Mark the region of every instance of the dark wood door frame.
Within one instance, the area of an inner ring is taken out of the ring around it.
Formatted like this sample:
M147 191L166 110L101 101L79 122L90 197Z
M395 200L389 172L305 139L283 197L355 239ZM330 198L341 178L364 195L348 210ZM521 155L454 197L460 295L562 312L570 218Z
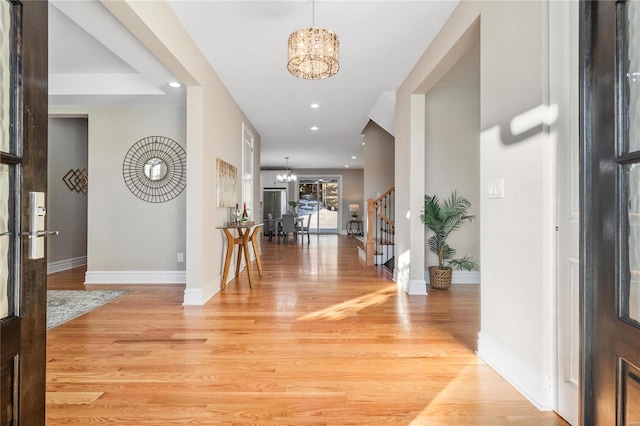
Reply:
M640 366L640 326L629 317L628 304L631 283L630 260L630 213L637 214L630 207L630 196L637 196L638 188L632 186L628 177L629 165L640 165L640 149L629 146L628 120L639 120L637 116L629 117L630 87L627 39L638 33L638 29L628 22L626 1L581 1L580 24L580 261L581 374L580 381L580 425L620 425L632 419L626 419L628 406L637 408L638 401L626 397L629 383L625 372ZM636 33L628 34L629 28L633 28Z
M22 193L23 205L22 225L29 223L24 201L29 199L28 195L30 191L47 192L48 82L48 1L24 1L23 6L23 73L24 109L23 122L24 148L29 154L24 156ZM20 370L19 413L20 425L31 425L44 424L45 411L46 361L46 259L28 260L28 244L23 244L22 254L23 268L21 287L21 304L28 308L23 310L22 323L22 353L20 361Z
M11 83L3 88L11 106L9 131L5 134L11 141L8 151L0 154L0 163L9 168L8 188L11 194L8 199L9 215L8 227L3 237L9 241L9 253L7 263L10 274L8 290L8 317L0 319L0 363L2 367L0 385L0 415L3 425L45 425L46 345L46 258L34 260L29 259L29 241L24 235L28 230L29 216L27 212L29 193L33 191L45 192L47 183L48 73L48 2L40 0L20 2L13 0L0 0L13 5L2 4L11 15L11 28L5 28L5 32L14 31L11 40L5 40L12 53L9 69L2 71L11 75Z
M591 104L589 100L593 84L591 72L591 53L593 49L592 45L593 5L588 2L581 2L580 17L580 77L580 138L579 161L580 165L579 180L581 222L580 227L580 316L581 338L580 361L579 400L579 423L583 425L593 425L593 408L594 398L592 394L593 382L593 343L591 338L593 334L593 318L594 290L591 284L594 280L595 266L590 263L593 256L592 252L595 243L593 235L587 231L590 226L600 219L598 212L593 204L592 193L592 188L594 184L592 180L594 166L592 162L594 146L590 131Z

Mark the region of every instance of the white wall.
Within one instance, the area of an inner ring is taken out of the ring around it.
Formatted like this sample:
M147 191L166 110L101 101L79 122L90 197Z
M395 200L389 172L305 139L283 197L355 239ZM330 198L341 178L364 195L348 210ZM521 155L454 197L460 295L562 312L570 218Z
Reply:
M46 229L59 231L59 235L47 238L47 249L48 269L49 273L61 271L86 264L87 248L87 194L69 189L63 179L70 170L87 169L88 161L87 153L88 145L88 137L87 120L82 118L50 118L48 122L48 171Z
M410 219L400 221L396 229L400 259L398 280L402 287L411 291L424 268L424 258L419 245L422 241L418 217L424 186L424 161L416 165L415 156L423 159L424 127L422 109L424 95L479 38L480 42L481 68L480 101L481 114L480 183L481 248L482 258L481 327L478 354L508 379L539 408L550 409L554 400L551 387L553 326L552 283L549 278L553 275L552 246L555 216L551 201L555 198L552 146L547 129L541 125L542 118L535 109L544 104L548 90L548 53L543 43L548 19L545 2L488 2L463 0L397 92L396 113L396 182L410 182L405 190L397 192L398 218L410 211ZM504 180L504 199L487 199L487 183L496 179Z

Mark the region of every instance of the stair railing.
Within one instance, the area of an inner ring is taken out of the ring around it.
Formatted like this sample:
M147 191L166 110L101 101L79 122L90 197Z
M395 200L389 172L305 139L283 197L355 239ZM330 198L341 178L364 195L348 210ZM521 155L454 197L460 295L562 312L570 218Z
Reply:
M391 264L391 269L393 269L395 222L394 218L395 204L395 187L393 187L377 198L367 200L367 227L366 250L366 266L373 266L377 264ZM376 255L383 256L382 261L376 261Z

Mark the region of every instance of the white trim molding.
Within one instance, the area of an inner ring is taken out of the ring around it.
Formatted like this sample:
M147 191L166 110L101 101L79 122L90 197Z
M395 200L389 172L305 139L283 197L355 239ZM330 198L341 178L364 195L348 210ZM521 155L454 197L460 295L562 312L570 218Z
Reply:
M554 393L552 387L552 381L550 376L542 374L525 362L517 355L507 348L481 331L478 334L478 348L477 355L486 363L503 377L540 410L545 411L549 411L553 410Z
M87 263L87 256L78 257L52 262L48 262L47 267L47 274L50 274L67 270L86 265Z
M405 291L410 295L427 295L427 283L423 280L410 280L408 284L409 284L409 286Z
M219 277L214 281L209 283L200 289L193 289L185 288L184 295L183 306L202 306L210 299L221 290L221 277Z
M85 275L85 280L84 284L186 284L186 271L87 271Z
M480 272L476 271L462 271L454 270L452 274L452 284L480 284L481 276ZM427 284L430 284L430 279L428 269L425 273L425 280Z

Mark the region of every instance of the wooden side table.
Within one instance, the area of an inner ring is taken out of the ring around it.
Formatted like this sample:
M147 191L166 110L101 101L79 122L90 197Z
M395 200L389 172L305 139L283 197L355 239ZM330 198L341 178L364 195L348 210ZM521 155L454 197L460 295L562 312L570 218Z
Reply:
M348 236L363 236L363 222L360 220L349 220L348 222L347 233Z
M247 224L239 223L237 224L230 224L217 228L223 230L227 239L228 244L226 254L222 280L221 289L225 289L230 265L235 245L239 245L238 250L236 264L236 278L239 277L240 267L241 261L244 253L245 261L249 284L252 289L252 274L251 261L249 249L249 244L251 243L255 255L258 268L259 276L263 276L261 260L258 248L258 244L257 240L263 224ZM235 237L232 231L236 229L239 237Z

